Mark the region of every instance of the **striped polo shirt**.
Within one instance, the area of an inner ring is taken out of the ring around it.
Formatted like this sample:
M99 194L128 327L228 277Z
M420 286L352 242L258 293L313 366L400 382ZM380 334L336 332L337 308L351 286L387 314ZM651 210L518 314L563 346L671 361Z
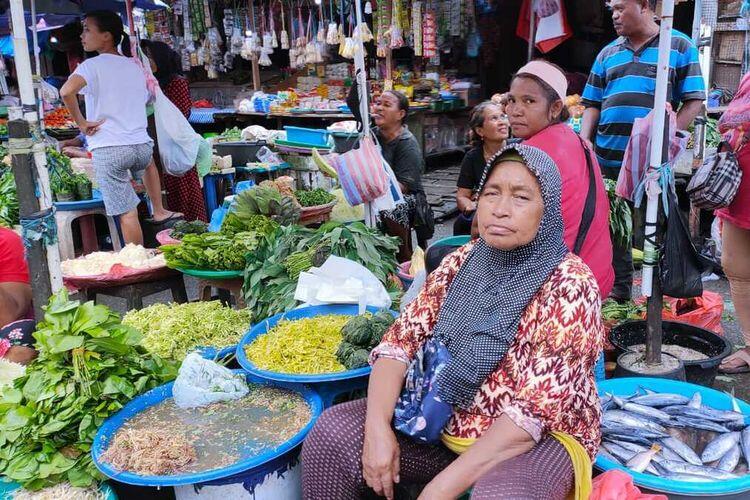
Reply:
M604 168L620 168L635 119L645 117L653 108L656 83L659 38L658 34L636 52L626 37L621 37L608 45L598 55L592 69L582 97L584 106L599 108L601 112L595 142L600 165ZM674 29L672 35L668 97L675 111L684 101L705 99L705 86L700 67L698 51L690 38Z

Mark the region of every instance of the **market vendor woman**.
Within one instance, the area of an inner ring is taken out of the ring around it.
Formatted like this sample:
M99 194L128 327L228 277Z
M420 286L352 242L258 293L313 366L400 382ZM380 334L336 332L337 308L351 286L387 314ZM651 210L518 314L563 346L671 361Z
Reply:
M453 499L472 488L472 498L563 499L573 490L578 498L588 498L591 463L600 442L600 411L593 370L604 340L598 287L594 276L580 258L570 253L563 240L560 174L551 159L539 149L516 144L505 149L490 161L487 175L479 190L477 214L480 237L449 256L429 278L417 298L407 307L370 356L373 366L367 399L337 405L324 412L305 441L302 452L303 496L309 499L349 499L362 497L367 488L393 499L394 483L427 484L420 499ZM405 373L411 382L405 391Z
M387 91L374 101L372 118L376 126L374 131L382 149L382 155L393 170L407 203L398 206L393 211L381 213L382 223L386 232L401 239L402 243L399 253L399 261L403 262L411 258L411 228L415 227L419 247L425 248L434 231L433 214L425 195L421 178L424 167L424 159L419 144L414 136L404 124L409 110L409 99L403 94L396 91Z

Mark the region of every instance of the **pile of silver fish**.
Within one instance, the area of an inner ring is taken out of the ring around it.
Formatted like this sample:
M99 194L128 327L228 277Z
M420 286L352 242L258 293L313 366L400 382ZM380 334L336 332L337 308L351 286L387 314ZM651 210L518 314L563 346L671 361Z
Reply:
M732 397L732 410L719 410L703 405L700 393L696 393L690 398L679 394L657 393L641 387L642 391L629 397L622 397L606 394L601 400L603 416L601 425L602 439L599 455L636 472L641 472L672 480L695 482L720 481L737 478L747 473L750 466L750 428L746 421L747 416L742 414L736 400Z

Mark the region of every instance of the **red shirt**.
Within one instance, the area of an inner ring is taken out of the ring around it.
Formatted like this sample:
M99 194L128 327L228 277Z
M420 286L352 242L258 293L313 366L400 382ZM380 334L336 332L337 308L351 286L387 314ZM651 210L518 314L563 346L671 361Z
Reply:
M569 249L573 250L578 233L589 187L589 179L584 150L578 137L572 129L565 124L557 124L546 128L524 142L524 144L536 147L546 152L556 164L560 173L562 182L562 213L565 227L564 240ZM608 298L614 283L614 272L612 266L612 246L609 227L609 203L600 168L595 155L590 153L596 179L597 192L595 214L579 255L592 271L597 281L603 299Z
M0 283L7 283L11 282L20 283L30 283L28 266L25 257L25 252L22 240L15 232L4 227L0 227Z

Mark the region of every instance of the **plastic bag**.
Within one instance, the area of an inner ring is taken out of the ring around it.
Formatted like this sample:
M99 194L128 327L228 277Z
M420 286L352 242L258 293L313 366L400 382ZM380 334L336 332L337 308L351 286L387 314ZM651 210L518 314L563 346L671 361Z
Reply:
M590 493L589 500L667 500L666 495L656 494L644 494L634 485L632 477L623 471L614 469L616 470L609 470L593 479L592 488Z
M716 292L705 291L701 296L692 298L684 298L664 297L665 304L669 306L668 310L664 310L662 316L664 320L672 320L691 324L714 332L718 334L723 334L723 329L721 323L722 317L724 310L724 302L722 296Z
M364 314L366 306L373 306L379 308L389 308L391 304L391 299L386 289L373 273L359 263L336 256L330 256L322 266L300 274L295 293L295 299L311 305L332 304L359 304L359 314Z
M659 269L663 293L672 297L685 298L698 297L702 295L703 291L702 277L705 267L698 254L690 238L685 221L682 216L674 193L670 189L667 195L669 206L666 228Z
M416 299L421 290L424 285L427 276L426 269L417 272L414 278L410 287L404 294L401 299L400 311L404 311L404 310L412 301Z
M184 359L172 389L173 397L176 405L181 408L201 407L212 403L238 399L243 397L250 392L243 374L237 374L213 361L202 358L198 353L192 352Z
M185 174L196 165L199 149L205 140L198 134L194 130L180 110L157 88L155 95L154 114L159 152L163 168L168 174L179 177Z

